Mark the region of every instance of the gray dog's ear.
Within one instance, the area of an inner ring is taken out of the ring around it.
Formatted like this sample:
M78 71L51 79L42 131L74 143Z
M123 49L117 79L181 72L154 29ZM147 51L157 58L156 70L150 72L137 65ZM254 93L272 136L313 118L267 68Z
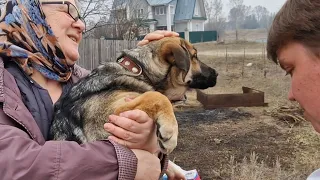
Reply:
M185 46L184 42L181 39L180 43L181 44L169 41L164 43L161 48L161 57L163 57L165 61L167 61L169 64L177 66L178 68L183 70L186 72L188 72L190 67L190 57L189 52Z

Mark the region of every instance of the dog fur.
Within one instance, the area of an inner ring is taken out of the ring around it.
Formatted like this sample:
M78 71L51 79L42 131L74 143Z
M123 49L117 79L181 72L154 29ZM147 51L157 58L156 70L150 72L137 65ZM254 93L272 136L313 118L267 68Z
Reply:
M53 139L75 141L80 144L92 141L106 139L109 135L103 128L110 114L118 114L128 110L139 109L146 112L155 122L157 126L158 143L163 153L169 153L177 146L178 128L178 124L175 117L171 101L181 100L184 96L186 91L191 88L196 89L204 89L215 86L216 82L217 74L215 70L199 61L197 55L197 51L189 42L177 37L167 37L135 49L123 51L119 59L120 61L127 56L142 69L142 74L136 74L129 71L118 63L112 62L101 65L92 71L90 75L82 79L71 87L67 93L62 96L55 106L55 114L50 134ZM126 97L135 97L132 101L128 102L124 101Z

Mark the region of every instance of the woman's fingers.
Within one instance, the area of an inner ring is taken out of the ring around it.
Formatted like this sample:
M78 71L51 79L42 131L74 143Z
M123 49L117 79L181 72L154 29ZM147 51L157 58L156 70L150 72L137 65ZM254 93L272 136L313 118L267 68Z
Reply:
M149 122L151 123L152 122L153 124L153 121L148 115L146 112L136 109L134 110L132 110L121 113L120 114L119 116L136 121L136 122L141 124Z
M141 46L142 46L147 44L152 41L161 39L165 37L167 37L176 36L176 37L180 35L177 32L161 30L157 30L157 31L152 32L146 35L142 41L141 41L136 45Z

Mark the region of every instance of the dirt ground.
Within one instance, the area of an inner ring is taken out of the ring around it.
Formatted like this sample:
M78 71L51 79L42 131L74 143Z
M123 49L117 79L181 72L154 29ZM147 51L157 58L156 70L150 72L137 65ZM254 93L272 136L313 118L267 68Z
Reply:
M240 107L205 110L196 98L196 91L187 92L188 101L176 105L177 110L176 114L179 125L179 137L178 146L169 158L186 170L197 169L203 180L225 179L240 180L256 180L260 179L275 180L300 180L304 179L314 170L320 167L319 155L320 136L316 134L311 125L302 119L302 113L297 104L289 102L286 98L290 79L278 66L266 59L264 52L265 45L258 43L224 44L220 45L213 43L195 44L199 52L199 59L217 70L219 75L216 87L203 91L209 94L241 93L242 86L250 87L265 92L265 101L269 105L264 107ZM250 62L253 66L245 66ZM229 52L226 58L226 48ZM240 53L245 49L246 53Z

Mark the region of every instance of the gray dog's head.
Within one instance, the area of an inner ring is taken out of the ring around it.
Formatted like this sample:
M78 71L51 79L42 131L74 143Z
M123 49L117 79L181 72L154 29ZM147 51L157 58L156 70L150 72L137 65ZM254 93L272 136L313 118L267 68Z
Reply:
M133 50L126 50L124 53L136 59L142 67L144 74L150 82L151 85L158 91L166 95L171 101L183 99L187 89L204 89L215 86L216 84L218 73L212 68L201 62L198 58L196 49L186 40L176 37L167 37L160 40L151 42L146 45Z

